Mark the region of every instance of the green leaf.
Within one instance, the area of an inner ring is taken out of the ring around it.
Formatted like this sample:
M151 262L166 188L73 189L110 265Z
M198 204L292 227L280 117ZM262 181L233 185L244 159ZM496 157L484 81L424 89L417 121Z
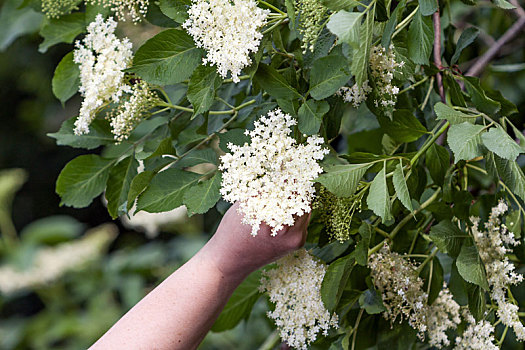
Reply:
M102 193L106 185L110 170L116 160L110 159L104 159L97 155L82 155L69 162L63 169L58 177L56 184L56 192L61 198L61 205L71 206L77 208L87 207L92 201L96 197Z
M443 220L436 225L431 227L430 233L430 237L442 253L448 253L451 257L455 258L459 255L464 239L469 237L469 235L461 231L458 227L448 220Z
M462 51L472 43L473 43L478 36L479 34L479 29L478 29L474 27L469 27L463 31L459 39L458 40L454 54L451 59L451 65L452 65L456 64L459 58Z
M70 52L65 55L57 66L52 80L52 90L55 97L64 103L77 92L80 82L80 73L78 65L73 62L73 52Z
M403 170L402 162L400 161L395 170L393 174L393 182L394 188L398 198L401 202L408 210L412 212L414 210L412 204L410 195Z
M197 183L202 175L174 168L170 168L159 173L153 178L148 188L139 195L137 202L137 211L144 210L152 213L168 211L172 210L184 204L183 200L185 192L192 186Z
M310 93L313 98L317 100L320 100L331 96L350 79L351 75L348 69L348 61L342 56L333 55L331 56L324 57L315 61L312 68L310 76Z
M501 107L499 111L498 112L499 115L508 117L509 116L519 112L515 104L505 98L499 90L494 90L489 88L485 88L484 90L486 95L493 100L500 103Z
M49 47L59 43L72 43L77 36L85 31L85 17L84 13L74 13L62 16L58 19L49 19L42 27L40 34L45 40L39 45L39 52L45 53Z
M160 0L159 7L162 13L166 16L172 19L176 22L181 24L185 22L188 17L187 11L191 4L191 0Z
M425 161L426 166L428 169L431 177L434 182L439 185L443 185L445 175L447 170L450 166L450 157L449 153L445 147L433 143L426 152Z
M380 124L383 131L395 140L401 142L412 142L418 139L427 133L426 129L413 114L411 110L403 109L399 109L393 112L392 120L387 117L378 117L379 124Z
M120 208L122 208L127 204L128 194L130 188L130 184L137 174L138 162L133 155L124 159L112 168L109 174L105 196L108 202L107 205L108 211L112 218L115 219L126 212Z
M360 26L359 33L359 47L357 50L353 50L353 59L351 67L351 70L355 77L355 82L358 86L362 86L367 79L368 64L373 36L374 20L375 4L368 13L364 23Z
M429 58L432 51L433 43L433 26L431 17L424 17L420 9L416 12L408 31L408 54L410 59L416 64L427 65L429 64Z
M337 11L345 9L345 10L349 10L362 4L357 1L353 0L321 0L322 5L333 11Z
M525 201L525 176L522 170L519 166L516 161L513 161L502 158L490 152L489 153L488 159L490 155L492 155L496 170L498 175L501 179L510 189L514 194L518 195L521 199Z
M43 218L32 222L24 227L20 234L24 243L39 244L54 244L71 240L72 239L81 235L84 230L84 225L72 217L61 215L56 215Z
M509 10L517 8L512 4L505 0L492 0L493 3L497 6L502 9Z
M483 155L483 146L481 140L481 133L485 132L485 127L481 125L476 125L465 122L465 123L453 125L449 128L447 140L450 148L454 154L456 164L460 160L469 160Z
M355 48L359 48L359 30L361 21L362 13L358 12L350 12L342 10L331 15L329 20L327 24L327 29L335 35L338 36L341 41L346 43Z
M519 145L504 131L502 127L498 126L496 127L490 128L488 132L484 133L481 137L483 142L487 149L493 152L500 157L510 160L516 160L516 159L522 151Z
M214 101L216 92L222 83L222 79L218 74L215 66L199 66L194 71L189 82L188 87L187 97L193 106L194 110L193 116L203 113L209 110Z
M441 102L435 103L434 110L438 120L447 120L451 125L465 123L463 122L468 122L474 124L476 120L477 116L469 115L456 110L453 108L448 106Z
M150 183L153 178L156 174L154 171L147 170L137 174L133 179L130 184L127 199L127 209L128 211L132 208L135 203L136 198L143 192Z
M329 265L324 276L321 287L321 297L326 308L330 312L335 311L352 270L355 264L355 260L349 255L338 259Z
M485 298L485 291L479 286L475 285L471 283L465 283L468 299L468 304L469 310L473 316L477 321L482 320L485 316L486 303Z
M463 107L467 107L465 100L464 94L461 88L454 78L448 74L444 74L443 79L444 86L450 95L451 100L453 105Z
M331 192L340 197L348 197L354 194L360 181L368 169L373 164L369 163L364 164L359 164L337 165L328 168L325 173L322 174L315 180L323 185Z
M508 214L506 215L505 220L505 225L509 231L513 233L516 238L521 238L522 228L522 211L520 210L510 210Z
M191 151L189 154L174 164L178 168L184 168L194 166L200 164L206 163L217 164L217 155L215 151L209 147L205 149L199 149Z
M184 197L184 203L188 210L189 215L198 214L203 214L213 207L221 197L220 191L222 179L222 175L220 172L216 172L214 176L207 180L200 182L186 191Z
M247 319L249 316L253 307L260 295L259 290L260 280L262 275L260 271L256 271L250 275L239 285L230 298L218 318L215 322L211 329L213 332L220 332L234 328L242 319Z
M514 132L515 136L519 141L519 146L521 150L521 152L525 152L525 136L522 131L521 131L517 128L511 123L509 122Z
M56 141L57 145L63 145L78 148L93 149L103 145L111 144L115 142L114 138L110 130L109 124L107 121L100 119L95 119L90 125L90 130L88 134L78 135L74 135L74 124L77 117L73 117L63 122L58 132L52 133L48 133L47 136L54 138Z
M431 15L438 10L438 2L435 0L419 0L419 4L421 13L421 15L425 16L429 16Z
M327 101L316 101L311 99L304 102L301 106L298 111L298 127L300 132L307 135L312 135L318 133L322 120L323 116L329 111L330 107Z
M401 0L398 4L385 25L385 28L382 35L381 44L384 48L388 50L390 46L393 34L398 23L398 19L400 15L404 10L406 6L406 0Z
M360 307L365 310L368 314L378 314L386 310L385 306L383 304L381 296L374 290L368 289L360 296L359 301Z
M42 13L40 13L41 6L38 6L37 11L29 7L24 7L20 5L20 1L16 0L3 1L3 3L0 9L0 52L5 50L16 39L21 36L38 31L44 17Z
M456 261L456 265L459 273L465 281L478 285L485 290L489 289L488 283L486 278L485 269L482 262L477 250L475 246L473 245L468 246L464 244L461 249Z
M190 77L196 67L200 65L203 51L194 45L192 37L182 29L167 29L150 39L137 50L133 62L133 66L129 70L135 72L142 78L151 84L164 85L169 85L178 83Z
M260 63L257 71L254 76L253 80L272 96L277 99L286 99L303 98L292 86L290 86L286 80L277 70L270 66L262 63Z
M499 111L501 106L499 102L495 101L487 96L485 92L480 85L479 79L475 77L464 76L464 80L465 86L476 108L481 111L488 114L493 114Z
M372 182L370 187L369 192L367 199L367 204L370 209L377 215L381 217L384 223L385 222L392 220L390 197L387 184L386 175L386 166L384 166L380 172L376 176Z
M351 253L355 258L357 263L362 266L367 266L368 256L368 251L371 239L372 234L372 230L371 225L367 223L363 223L359 228L359 233L361 237L360 241L356 245L355 250Z

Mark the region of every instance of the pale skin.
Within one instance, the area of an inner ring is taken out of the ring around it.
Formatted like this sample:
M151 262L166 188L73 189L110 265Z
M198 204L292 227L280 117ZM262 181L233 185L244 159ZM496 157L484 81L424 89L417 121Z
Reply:
M252 272L301 247L306 239L309 214L297 218L293 227L286 227L273 238L270 234L270 228L263 223L256 237L251 236L251 227L241 223L241 216L237 211L237 202L225 214L215 234L199 252L172 274L137 304L89 349L163 350L196 349L211 327L237 286Z

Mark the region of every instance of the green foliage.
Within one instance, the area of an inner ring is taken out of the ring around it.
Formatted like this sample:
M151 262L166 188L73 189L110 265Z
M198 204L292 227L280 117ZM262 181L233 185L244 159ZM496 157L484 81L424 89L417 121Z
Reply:
M56 187L56 192L61 198L61 205L66 205L78 208L88 206L92 201L96 197L104 191L111 167L114 165L115 161L111 159L105 159L96 155L83 155L74 159L67 164L61 172L57 180Z
M86 26L84 13L72 13L62 17L59 19L52 19L45 22L40 31L40 34L45 40L39 45L39 51L44 54L48 49L50 47L59 43L72 43L77 36L85 31L85 26Z
M52 90L55 97L64 103L77 92L80 82L80 73L77 65L73 61L73 53L71 52L65 55L56 68L52 82Z
M408 51L409 57L415 64L428 65L430 54L432 51L432 46L434 33L433 32L432 20L430 16L426 16L422 14L422 7L416 13L408 31Z
M200 64L203 51L195 46L191 37L183 29L167 29L150 39L143 45L139 48L134 57L133 66L130 70L134 72L151 84L168 85L178 83L190 77L195 69Z
M145 80L160 98L127 139L116 143L106 116L130 97L125 93L120 101L101 105L87 135L74 135L75 117L65 120L57 132L47 134L59 144L97 153L77 156L64 167L55 185L62 204L76 208L89 206L104 191L109 215L114 219L131 214L131 210L161 213L185 205L192 222L212 231L227 207L220 199L220 155L229 151L227 144L243 145L251 140L246 134L260 116L278 107L298 120L291 136L300 144L310 135L319 134L330 152L321 163L324 171L315 181L316 195L306 248L328 265L321 287L321 297L328 311L338 313L341 329L319 339L311 348L408 348L425 347L405 319L391 324L383 315L387 305L370 275L369 258L388 242L393 251L424 263L418 270L431 306L446 282L455 300L478 318L495 322L499 318L492 304L486 269L473 239L471 215L480 216L482 223L501 197L511 207L502 222L519 238L523 231L525 191L523 119L518 111L523 108L522 67L518 48L511 53L501 50L497 66L486 66L480 79L463 74L486 49L485 40L477 40L480 31L499 39L512 23L499 8L511 8L505 0L492 1L495 6L469 8L457 1L439 3L431 0L393 3L386 1L323 0L315 2L325 13L314 49L303 52L303 35L297 27L306 15L292 0L281 0L257 6L271 9L270 23L261 29L262 39L237 83L219 76L216 65L202 65L203 51L181 25L188 17L189 0L163 0L150 3L140 38L125 24L119 24L118 37L128 35L139 46L123 81L131 86ZM118 248L96 263L97 271L71 273L81 295L94 295L101 280L112 282L91 304L84 344L75 347L61 341L83 328L64 316L45 340L34 341L13 325L12 348L46 348L64 343L66 348L88 347L120 315L142 297L150 284L166 273L160 271L172 249L149 246L125 234L126 253ZM39 1L6 1L0 12L0 50L4 50L16 37L40 29L42 53L58 43L72 43L101 10L106 17L111 11L89 4L59 18L42 20ZM77 240L84 228L79 222L63 216L53 216L25 227L20 236L23 243L7 255L0 244L0 258L29 266L36 248ZM258 298L259 271L238 287L213 327L214 332L232 331L249 338L240 321L250 318L247 327L258 322L266 307ZM53 75L52 92L69 113L76 100L69 101L79 88L79 70L71 52L60 51L64 44L49 51L63 57ZM371 48L380 44L389 52L392 42L396 62L404 66L378 74L378 60L371 66ZM360 89L366 81L369 87L356 107L337 94L342 87ZM441 67L431 58L436 38L432 18L439 11L442 28L440 46ZM8 232L12 189L1 197L0 230ZM30 325L44 334L53 317L45 316ZM525 255L520 246L513 248L512 261L519 265ZM393 91L391 104L382 105L391 98L382 95L386 77ZM256 349L265 339L251 339L241 346ZM240 348L223 340L210 348ZM451 340L462 332L464 324L448 331ZM513 290L515 301L522 309L525 296ZM1 335L6 325L0 321L0 348L6 342ZM440 98L438 73L442 77L444 99ZM72 304L83 299L73 292ZM507 339L500 347L514 349ZM271 332L269 322L258 328ZM105 326L92 320L108 320ZM464 0L472 7L477 2ZM495 331L501 337L504 328Z

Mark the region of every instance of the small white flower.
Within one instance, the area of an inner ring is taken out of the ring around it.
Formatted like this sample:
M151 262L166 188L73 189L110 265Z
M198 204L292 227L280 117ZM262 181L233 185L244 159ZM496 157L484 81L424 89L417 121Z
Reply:
M230 70L233 82L239 82L239 76L243 68L252 64L248 54L257 52L261 40L263 36L259 30L267 23L266 18L270 11L258 8L256 2L252 0L194 0L188 11L189 17L183 26L193 38L197 46L205 49L208 53L203 60L204 64L216 65L219 73L224 79Z

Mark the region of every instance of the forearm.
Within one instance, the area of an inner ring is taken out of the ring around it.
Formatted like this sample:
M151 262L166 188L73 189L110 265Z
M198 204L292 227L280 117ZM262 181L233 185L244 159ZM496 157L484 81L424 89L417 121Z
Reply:
M92 349L195 349L212 325L233 292L246 275L242 274L236 275L232 274L226 275L219 269L210 249L205 246L197 255L176 271L135 306L110 329L98 342L93 345Z

